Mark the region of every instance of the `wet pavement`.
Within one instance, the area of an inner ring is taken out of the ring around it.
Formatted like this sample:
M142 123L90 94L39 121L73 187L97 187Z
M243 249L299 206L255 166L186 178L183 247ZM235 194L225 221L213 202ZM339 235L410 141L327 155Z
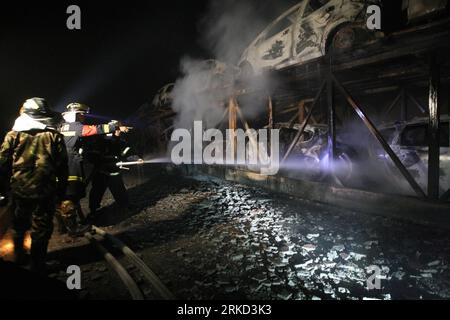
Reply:
M169 175L156 178L130 189L131 197L136 208L134 212L113 211L104 213L97 222L101 226L114 233L136 251L177 297L183 299L408 299L450 299L450 236L448 232L404 222L340 209L282 195L277 195L249 187L207 178L185 179ZM128 295L122 285L94 251L85 254L83 259L63 251L52 257L64 262L55 262L53 277L65 279L63 263L81 264L83 272L84 296L91 299L127 299ZM147 298L156 298L150 289L145 289Z

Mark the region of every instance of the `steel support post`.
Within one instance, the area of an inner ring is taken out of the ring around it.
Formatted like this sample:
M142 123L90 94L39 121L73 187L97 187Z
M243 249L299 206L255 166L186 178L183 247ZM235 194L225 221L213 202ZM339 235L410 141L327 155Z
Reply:
M302 100L299 104L299 109L298 113L299 115L298 120L299 122L297 123L303 123L303 122L305 118L305 107L306 109L305 104L306 106L305 101L306 100Z
M232 96L229 100L228 107L228 120L229 137L231 154L233 161L236 159L236 134L235 130L237 129L237 108L236 103L237 105L236 98Z
M273 113L273 102L271 96L269 96L268 99L268 125L269 129L273 129L274 122Z
M434 54L430 60L429 98L429 134L428 174L428 198L435 200L439 199L440 154L440 86L440 71L438 62L436 61L436 57Z
M366 114L358 105L351 95L347 91L332 74L332 77L336 87L346 99L350 106L354 109L357 114L362 120L371 133L379 142L385 151L389 156L395 165L408 182L412 188L416 193L420 197L424 198L427 196L406 168L389 145L381 134Z
M300 129L294 138L289 147L281 162L282 163L284 163L291 153L297 143L303 134L307 124L312 116L312 114L317 103L319 101L327 83L327 81L324 81L321 86L314 99L311 107Z
M328 113L327 111L328 117L328 153L330 161L334 161L336 158L336 116L335 107L334 92L334 88L332 76L330 72L327 78L327 101Z

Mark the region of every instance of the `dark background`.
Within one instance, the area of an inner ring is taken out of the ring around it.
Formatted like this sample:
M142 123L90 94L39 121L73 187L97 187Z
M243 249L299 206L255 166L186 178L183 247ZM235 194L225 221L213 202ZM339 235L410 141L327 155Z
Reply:
M81 8L82 28L79 32L66 29L66 6L75 3L50 1L26 2L0 7L0 100L2 133L10 128L17 114L19 106L27 97L39 96L47 98L54 108L62 111L67 103L74 101L80 101L91 105L96 113L115 118L125 117L147 100L152 98L156 91L165 84L174 80L177 75L180 56L186 54L198 57L209 55L196 41L198 30L196 22L206 9L207 1L203 0L170 2L162 1L156 5L154 1L130 1L117 3L104 1L76 2Z

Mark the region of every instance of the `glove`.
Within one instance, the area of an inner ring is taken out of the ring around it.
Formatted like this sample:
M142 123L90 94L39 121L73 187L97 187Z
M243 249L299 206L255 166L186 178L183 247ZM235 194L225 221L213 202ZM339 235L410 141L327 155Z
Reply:
M128 133L130 131L129 127L123 126L119 126L119 128L120 132L124 133Z

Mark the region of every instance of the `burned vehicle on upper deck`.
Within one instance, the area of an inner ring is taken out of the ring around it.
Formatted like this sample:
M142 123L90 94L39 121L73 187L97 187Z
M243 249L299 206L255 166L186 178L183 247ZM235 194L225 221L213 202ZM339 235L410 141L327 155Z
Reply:
M238 64L244 77L259 73L266 69L280 69L288 66L305 62L325 55L331 50L346 50L353 47L357 43L367 42L381 33L369 30L366 28L367 7L372 4L379 4L381 1L351 0L304 0L289 9L267 27L250 45L244 52Z
M338 52L347 51L360 44L367 43L385 36L384 31L390 30L386 25L395 24L401 29L413 25L421 24L449 13L449 0L403 0L398 3L398 10L393 0L303 0L285 12L270 24L257 37L245 50L238 63L243 78L258 74L268 69L278 70L293 65L300 64L325 55L330 52ZM368 15L367 10L370 5L376 5L385 10L394 10L394 12L382 12L382 22L381 30L368 30L367 25ZM390 16L386 21L385 17Z
M360 187L361 181L359 163L362 157L359 150L347 142L347 135L351 133L342 130L337 133L336 142L336 160L330 162L328 136L328 125L324 124L307 124L300 138L285 161L281 164L280 173L286 176L314 181L323 181L329 178L331 172L337 178L338 182L347 187ZM276 123L273 129L279 129L280 141L280 160L284 157L295 138L301 129L302 124Z
M175 84L174 83L170 83L165 85L157 92L152 102L152 104L156 109L169 108L173 100L173 96L172 92Z
M421 117L405 122L399 122L391 123L380 126L380 131L393 150L423 190L426 191L428 183L428 150L429 134L428 117ZM450 187L450 149L449 116L441 116L440 141L440 195L444 194ZM373 145L371 149L372 157L377 160L378 165L383 171L385 175L383 180L392 182L399 191L412 194L412 190L397 168L383 149L377 145Z

